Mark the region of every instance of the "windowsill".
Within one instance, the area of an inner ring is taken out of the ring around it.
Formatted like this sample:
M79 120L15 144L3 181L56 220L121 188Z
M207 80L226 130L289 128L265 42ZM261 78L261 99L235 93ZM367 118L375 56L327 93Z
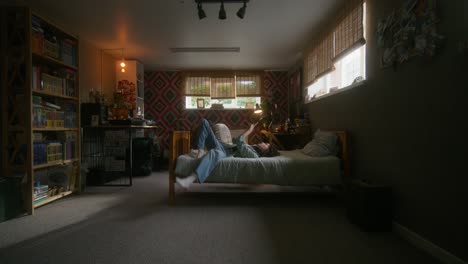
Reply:
M367 80L363 80L363 81L353 84L326 94L316 98L310 100L304 103L306 104L311 103L330 96L334 95L353 89L353 88L361 86L365 84Z

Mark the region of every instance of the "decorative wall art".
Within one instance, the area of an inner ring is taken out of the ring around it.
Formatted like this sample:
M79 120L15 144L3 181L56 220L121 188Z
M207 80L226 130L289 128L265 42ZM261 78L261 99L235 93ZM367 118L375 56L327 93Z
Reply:
M394 10L389 16L379 22L377 31L378 37L378 43L381 52L380 57L382 67L394 66L393 67L406 61L415 56L423 56L430 57L434 56L437 50L441 45L444 37L437 33L436 25L440 22L436 14L436 0L406 0L402 8L398 10Z

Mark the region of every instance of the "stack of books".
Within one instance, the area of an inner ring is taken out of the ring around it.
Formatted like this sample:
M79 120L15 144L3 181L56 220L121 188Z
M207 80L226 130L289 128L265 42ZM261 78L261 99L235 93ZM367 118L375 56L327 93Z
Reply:
M34 203L38 203L44 200L48 197L48 185L40 185L34 187Z

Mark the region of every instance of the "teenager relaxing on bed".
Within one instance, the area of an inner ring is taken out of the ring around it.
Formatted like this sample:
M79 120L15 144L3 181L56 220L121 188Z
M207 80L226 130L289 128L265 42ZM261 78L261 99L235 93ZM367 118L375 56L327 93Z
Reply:
M266 157L271 157L279 155L279 153L276 147L267 143L261 143L253 145L249 145L245 143L245 139L253 130L256 124L251 124L249 128L235 141L237 141L235 145L230 145L224 144L217 139L209 123L206 119L202 119L197 140L197 157L201 159L195 173L185 178L176 177L176 181L182 188L187 188L198 178L199 183L203 183L216 166L217 162L229 156L233 155L237 157L251 158ZM209 150L204 154L203 149L206 147Z

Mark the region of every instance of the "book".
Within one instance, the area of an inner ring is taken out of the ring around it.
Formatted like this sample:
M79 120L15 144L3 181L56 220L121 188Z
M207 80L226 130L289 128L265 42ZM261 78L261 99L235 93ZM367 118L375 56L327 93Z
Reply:
M60 106L49 102L43 102L43 106L44 105L53 109L60 110L61 108Z

